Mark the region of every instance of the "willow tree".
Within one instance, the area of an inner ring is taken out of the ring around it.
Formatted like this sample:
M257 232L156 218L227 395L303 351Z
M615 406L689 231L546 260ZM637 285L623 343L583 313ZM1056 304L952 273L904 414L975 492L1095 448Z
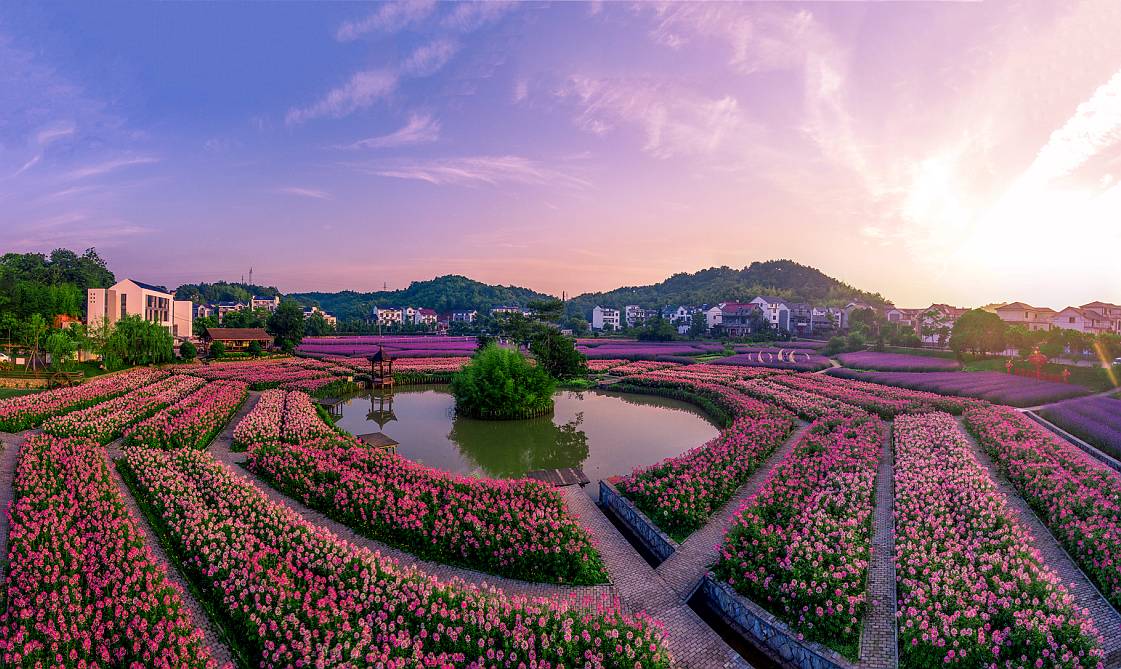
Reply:
M116 322L104 346L103 353L106 366L110 369L119 369L127 366L171 363L174 358L174 340L166 328L137 316L127 316Z

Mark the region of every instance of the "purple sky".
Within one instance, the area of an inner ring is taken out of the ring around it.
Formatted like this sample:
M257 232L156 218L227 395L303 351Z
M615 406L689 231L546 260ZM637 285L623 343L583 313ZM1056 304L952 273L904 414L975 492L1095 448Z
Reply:
M356 3L6 4L0 6L0 224L4 252L97 246L119 275L164 284L238 278L254 267L254 279L288 291L393 288L444 273L568 294L658 281L675 272L782 257L805 263L909 307L940 301L968 305L1015 299L1057 307L1121 295L1121 2L1095 2L655 4Z

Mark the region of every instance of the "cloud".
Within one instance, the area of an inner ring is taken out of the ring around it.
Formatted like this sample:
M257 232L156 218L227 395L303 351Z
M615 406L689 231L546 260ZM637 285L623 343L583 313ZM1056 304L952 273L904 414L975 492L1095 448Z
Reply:
M290 109L285 118L287 125L295 125L319 118L339 118L371 106L374 102L387 96L394 91L398 83L398 75L385 69L359 71L352 75L346 83L330 91L319 101L307 107Z
M76 129L74 123L66 123L46 127L40 130L36 135L36 141L41 146L46 146L54 142L74 135Z
M454 40L444 39L438 39L415 50L401 65L402 74L417 77L423 77L433 74L449 62L453 55L458 51L459 45Z
M291 195L313 199L328 200L332 199L332 195L325 191L319 189L299 187L284 187L276 189L276 192Z
M514 2L499 0L479 0L454 4L455 9L443 19L442 24L445 28L455 29L464 32L470 32L498 20L516 6Z
M114 159L82 167L72 170L66 174L66 179L75 180L99 176L121 169L133 166L159 162L160 158L149 156L134 156Z
M436 185L497 185L507 183L530 185L562 185L572 187L585 187L590 185L587 181L567 173L543 165L531 159L511 155L444 158L424 161L351 165L357 169L377 176L424 181Z
M388 2L380 5L377 11L361 19L347 21L340 25L336 33L336 39L341 42L348 42L370 33L393 33L421 22L431 14L436 6L434 0L402 0L395 2Z
M436 141L439 137L441 127L440 122L428 114L411 114L406 125L391 133L368 138L357 141L342 148L355 149L371 149L390 148L423 143L430 143Z
M742 145L752 127L735 97L729 96L711 97L699 94L674 83L652 79L617 79L572 75L555 93L557 97L573 101L577 105L576 126L597 135L604 135L619 126L635 126L646 138L642 149L658 159L684 155L714 155Z

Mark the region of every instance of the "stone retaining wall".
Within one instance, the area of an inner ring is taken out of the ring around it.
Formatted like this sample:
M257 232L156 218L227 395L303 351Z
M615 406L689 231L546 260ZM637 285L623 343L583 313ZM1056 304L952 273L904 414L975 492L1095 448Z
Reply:
M0 387L5 388L15 388L19 389L28 388L46 388L48 385L48 378L26 378L0 377Z
M701 584L700 593L712 608L719 612L732 623L735 630L742 635L749 644L758 647L785 666L801 669L855 669L856 665L836 652L818 643L799 640L797 633L776 617L734 591L729 585L715 579L712 574L707 574Z
M678 544L661 530L629 500L622 496L616 488L608 481L600 481L600 501L602 506L613 513L641 542L661 563L678 549Z

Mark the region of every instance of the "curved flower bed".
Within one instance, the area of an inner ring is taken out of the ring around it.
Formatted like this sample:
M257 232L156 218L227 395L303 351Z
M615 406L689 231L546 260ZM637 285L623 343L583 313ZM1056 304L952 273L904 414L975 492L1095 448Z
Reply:
M727 394L736 396L736 409L732 424L714 439L681 455L666 460L644 469L639 469L615 482L616 487L659 527L679 542L706 523L711 516L730 499L744 482L791 433L795 424L791 415L744 396L722 386L716 386Z
M812 421L830 415L841 415L854 416L864 414L862 410L850 404L814 393L779 385L764 379L737 382L733 384L737 389L754 398L780 406L796 414L803 419Z
M883 441L883 424L877 417L866 415L858 417L827 417L814 422L798 442L790 456L774 470L762 487L741 509L724 540L715 573L740 592L790 624L806 638L827 644L854 660L857 655L861 626L867 605L866 579L872 540L872 518L877 468Z
M998 372L864 372L842 368L830 369L826 374L837 377L942 394L977 398L1014 406L1024 407L1033 406L1088 394L1088 390L1082 386L1049 382Z
M124 430L124 440L126 444L141 444L163 448L205 448L214 437L219 433L245 400L247 392L245 383L229 381L216 381L205 385L189 395L145 420Z
M122 434L123 428L148 417L196 390L205 383L202 379L180 375L174 375L155 383L132 391L115 399L81 410L52 418L43 423L42 428L45 433L61 437L86 437L105 445Z
M605 568L586 531L569 513L560 495L550 486L533 480L493 480L453 475L409 461L392 451L366 447L350 438L299 440L292 444L276 442L250 445L247 467L285 493L372 538L406 550L422 558L458 565L522 580L570 584L593 584L606 582Z
M1121 475L1065 441L1056 437L1022 414L1005 407L991 406L972 409L964 414L966 426L1048 528L1115 607L1121 607Z
M1034 660L1034 667L1097 667L1105 656L1099 647L1100 638L1091 621L1075 611L1073 599L1044 561L989 476L974 457L955 420L944 413L898 417L894 430L896 457L895 501L900 665L909 667L976 666L1031 666L1024 659Z
M0 616L0 663L7 667L117 667L208 668L217 666L204 642L202 631L194 626L177 586L168 581L165 568L143 543L143 535L126 508L96 443L85 439L63 439L35 434L23 444L14 484L16 500L10 509L11 518L8 575L3 591L6 608Z
M127 465L140 496L165 527L191 577L249 651L253 665L263 667L362 665L395 667L511 665L618 667L665 667L670 664L658 627L643 618L625 616L614 608L584 609L570 602L509 597L498 591L482 591L458 582L445 583L337 539L232 475L203 451L163 451L140 448L126 453Z
M255 407L235 427L231 449L237 451L245 451L248 444L280 440L294 443L304 440L335 436L339 434L334 428L323 422L307 394L297 391L269 390L263 392Z
M88 407L119 396L136 388L164 377L166 373L144 368L129 371L90 381L74 387L62 388L0 400L0 431L17 432L34 427L45 419Z
M869 351L859 351L839 354L836 358L846 367L856 369L883 371L931 372L936 371L954 371L960 369L961 365L958 361L951 358Z
M1040 415L1066 431L1096 446L1106 453L1117 459L1121 459L1121 399L1109 397L1090 397L1063 402L1039 411Z
M775 382L789 387L814 393L854 405L888 419L904 413L920 413L938 410L959 414L972 403L968 400L957 399L926 392L909 390L818 375L788 375L775 379Z

